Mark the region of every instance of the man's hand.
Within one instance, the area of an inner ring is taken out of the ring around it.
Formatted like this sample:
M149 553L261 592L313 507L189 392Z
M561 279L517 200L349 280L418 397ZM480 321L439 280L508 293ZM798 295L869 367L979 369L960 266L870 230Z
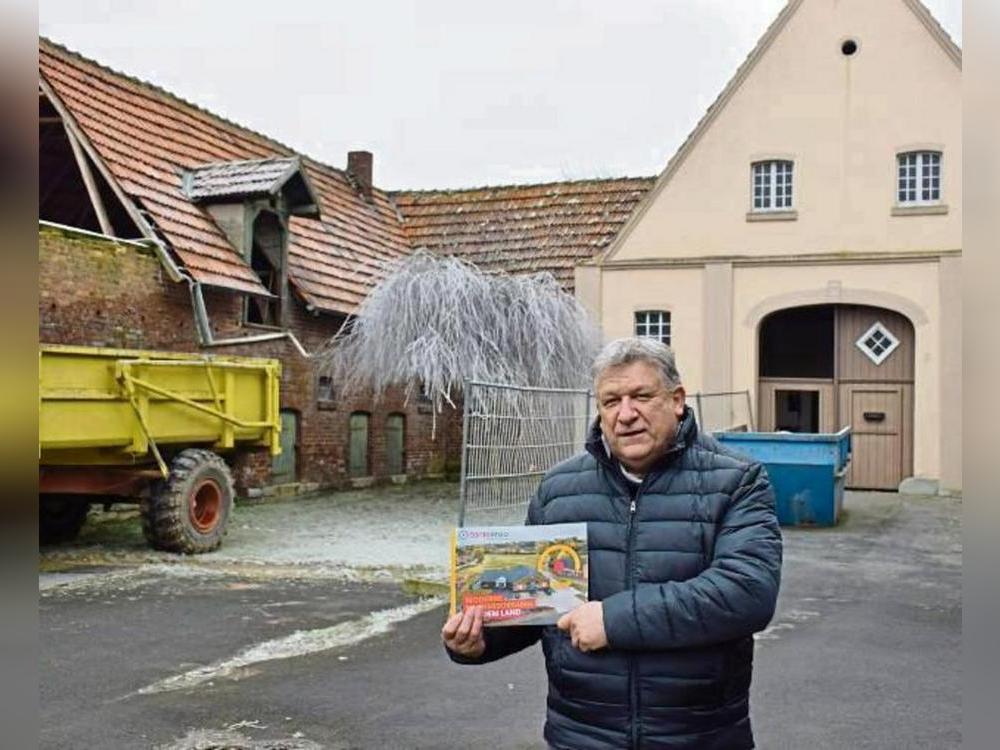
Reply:
M564 632L569 632L573 646L583 652L593 651L607 646L608 642L604 627L602 602L592 601L584 604L562 616L557 623L557 627Z
M486 647L485 639L483 633L483 614L481 606L474 606L450 617L442 628L442 638L445 645L452 652L468 658L475 659L482 655Z

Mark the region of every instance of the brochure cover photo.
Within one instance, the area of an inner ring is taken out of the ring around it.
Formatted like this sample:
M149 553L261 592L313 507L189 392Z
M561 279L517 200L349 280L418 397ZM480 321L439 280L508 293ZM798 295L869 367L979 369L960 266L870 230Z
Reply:
M451 614L478 604L484 608L484 624L494 626L554 624L564 614L588 600L587 528L585 523L527 526L462 527L453 531L451 557Z

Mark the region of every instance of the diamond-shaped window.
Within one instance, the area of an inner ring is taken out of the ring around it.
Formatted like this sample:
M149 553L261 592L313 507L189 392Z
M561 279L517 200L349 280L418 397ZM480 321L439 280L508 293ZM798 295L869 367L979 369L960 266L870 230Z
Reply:
M856 342L856 346L876 365L880 365L900 344L899 340L880 322L875 322Z

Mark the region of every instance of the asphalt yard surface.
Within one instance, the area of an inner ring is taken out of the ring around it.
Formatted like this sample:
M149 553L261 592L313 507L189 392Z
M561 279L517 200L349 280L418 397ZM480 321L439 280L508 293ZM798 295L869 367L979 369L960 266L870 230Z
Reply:
M456 485L418 484L238 508L223 550L209 556L180 558L147 550L131 511L91 519L77 543L43 549L40 560L41 748L157 748L163 750L298 750L366 748L542 748L545 672L538 647L485 667L458 667L447 660L438 642L445 601L414 597L400 586L405 579L444 579L449 531L455 518ZM784 580L776 619L758 638L752 708L758 745L766 749L960 748L961 501L942 498L904 498L888 493L848 493L844 523L831 530L785 530Z

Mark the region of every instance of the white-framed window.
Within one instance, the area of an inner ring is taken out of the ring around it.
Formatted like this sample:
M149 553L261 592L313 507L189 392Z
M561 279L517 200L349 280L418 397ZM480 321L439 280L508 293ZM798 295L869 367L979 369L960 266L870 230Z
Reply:
M855 345L876 365L881 365L900 344L899 339L878 320L856 340Z
M752 211L786 211L792 209L793 183L793 162L789 160L766 160L752 163Z
M669 346L671 342L671 312L662 310L646 310L635 312L635 336L653 338Z
M911 151L897 154L897 182L896 197L898 205L922 205L939 203L941 199L941 151Z

